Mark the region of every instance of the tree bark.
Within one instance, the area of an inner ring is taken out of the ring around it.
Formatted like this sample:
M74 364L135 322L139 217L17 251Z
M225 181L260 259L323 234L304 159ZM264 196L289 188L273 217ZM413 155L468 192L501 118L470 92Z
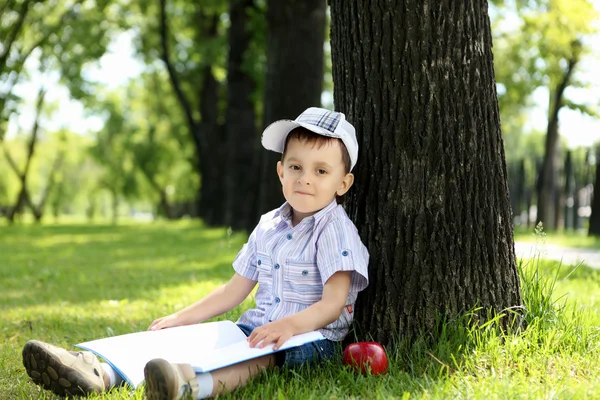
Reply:
M335 105L356 126L360 150L355 183L346 202L348 211L370 253L370 285L359 297L355 317L363 336L367 334L384 344L399 338L413 338L425 329L434 329L437 316L452 316L476 307L499 311L522 304L516 267L506 168L494 78L491 34L486 2L472 2L404 0L393 6L385 0L353 1L331 0L331 35Z
M267 12L268 33L267 56L267 72L265 86L264 117L264 127L279 119L294 119L308 107L320 105L323 84L324 62L324 53L323 48L325 36L326 14L325 0L291 0L287 1L269 0ZM263 214L281 205L284 200L281 189L281 185L276 174L276 164L282 156L273 152L262 151L260 165L261 182L258 203L258 215Z
M228 57L227 90L227 105L225 129L228 167L226 171L224 182L226 192L224 210L224 224L235 230L244 229L249 225L255 224L259 221L256 212L256 190L258 183L257 175L247 173L257 167L254 162L258 147L258 138L256 128L255 104L251 98L257 86L254 79L244 67L245 57L251 43L252 33L249 26L250 20L249 12L254 6L254 0L232 0L229 15L231 24L228 33L229 50Z

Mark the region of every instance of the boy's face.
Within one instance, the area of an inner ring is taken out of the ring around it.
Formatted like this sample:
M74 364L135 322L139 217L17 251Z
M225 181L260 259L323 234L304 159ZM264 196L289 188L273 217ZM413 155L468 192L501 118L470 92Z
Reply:
M318 144L301 141L296 138L291 138L288 143L284 160L277 163L277 170L282 186L284 196L294 211L294 220L296 224L301 219L314 214L329 204L336 196L345 194L352 185L354 178L352 174L345 172L342 157L342 143L338 140L325 142L320 148Z

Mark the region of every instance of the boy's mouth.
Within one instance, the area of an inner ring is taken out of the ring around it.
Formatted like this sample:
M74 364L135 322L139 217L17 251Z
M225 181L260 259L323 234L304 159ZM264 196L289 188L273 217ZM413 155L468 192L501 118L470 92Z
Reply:
M312 194L310 193L300 191L296 191L295 193L301 195L312 196Z

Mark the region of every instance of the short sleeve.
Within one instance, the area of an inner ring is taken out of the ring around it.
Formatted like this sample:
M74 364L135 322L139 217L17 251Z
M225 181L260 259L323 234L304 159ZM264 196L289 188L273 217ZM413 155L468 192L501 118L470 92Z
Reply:
M248 279L256 281L258 280L258 272L256 264L257 257L256 254L256 232L259 226L257 226L249 237L247 243L243 245L242 249L239 252L233 262L233 267L236 273Z
M361 241L356 228L352 222L348 219L347 221L336 219L328 223L320 234L317 243L317 264L320 272L323 285L335 273L339 271L353 271L352 275L350 293L357 293L365 289L368 285L368 269L369 255L367 250Z

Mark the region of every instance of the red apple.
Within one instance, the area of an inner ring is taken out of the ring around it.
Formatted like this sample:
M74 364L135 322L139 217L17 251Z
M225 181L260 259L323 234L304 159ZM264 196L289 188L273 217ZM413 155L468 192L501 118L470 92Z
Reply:
M344 349L343 360L344 364L349 365L360 370L363 374L370 370L371 374L382 374L386 372L388 368L388 361L386 353L383 347L378 342L357 342L349 345Z

